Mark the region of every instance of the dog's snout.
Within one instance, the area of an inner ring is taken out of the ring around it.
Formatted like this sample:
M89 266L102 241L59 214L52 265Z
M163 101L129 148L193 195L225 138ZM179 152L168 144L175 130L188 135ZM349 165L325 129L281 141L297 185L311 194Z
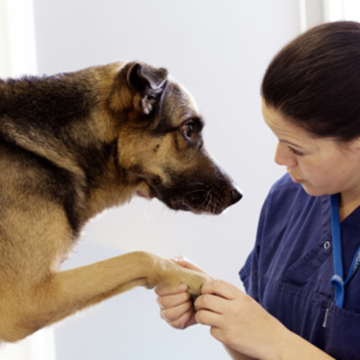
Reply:
M241 200L241 199L243 196L241 192L238 188L233 188L231 191L231 198L232 202L231 203L232 205L236 203Z

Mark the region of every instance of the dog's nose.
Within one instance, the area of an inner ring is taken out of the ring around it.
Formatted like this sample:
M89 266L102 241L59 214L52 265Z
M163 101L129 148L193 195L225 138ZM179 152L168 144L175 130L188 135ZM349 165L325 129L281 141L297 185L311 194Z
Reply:
M231 205L232 205L236 203L241 200L241 199L243 196L241 192L238 188L233 188L231 191L231 202L232 200Z

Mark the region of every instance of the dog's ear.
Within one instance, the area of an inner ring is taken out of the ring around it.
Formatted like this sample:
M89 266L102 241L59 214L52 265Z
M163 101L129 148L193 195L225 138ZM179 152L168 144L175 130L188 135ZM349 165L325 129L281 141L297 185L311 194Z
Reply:
M168 74L168 71L164 68L155 68L149 65L141 63L134 63L129 69L127 75L127 82L130 88L136 92L134 105L137 109L137 110L146 115L149 115L157 104L161 101L161 96L164 90Z

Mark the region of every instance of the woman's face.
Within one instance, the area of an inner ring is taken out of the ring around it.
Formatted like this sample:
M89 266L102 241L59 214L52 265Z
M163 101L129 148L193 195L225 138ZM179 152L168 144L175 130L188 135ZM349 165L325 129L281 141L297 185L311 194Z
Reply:
M316 138L301 128L291 123L278 111L271 107L269 108L263 100L262 105L262 112L266 123L278 139L278 143L275 155L275 163L285 166L293 181L301 184L306 192L310 195L317 196L329 194L353 192L359 194L360 190L360 148L359 141L355 141L347 144L341 144L330 138Z

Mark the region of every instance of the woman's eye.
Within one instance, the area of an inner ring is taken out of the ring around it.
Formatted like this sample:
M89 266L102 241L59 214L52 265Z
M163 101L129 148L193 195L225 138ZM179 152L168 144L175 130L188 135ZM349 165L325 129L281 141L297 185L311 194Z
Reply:
M289 147L289 150L294 154L298 156L304 155L302 154L304 153L302 153L299 151L298 151L295 149L291 147Z

